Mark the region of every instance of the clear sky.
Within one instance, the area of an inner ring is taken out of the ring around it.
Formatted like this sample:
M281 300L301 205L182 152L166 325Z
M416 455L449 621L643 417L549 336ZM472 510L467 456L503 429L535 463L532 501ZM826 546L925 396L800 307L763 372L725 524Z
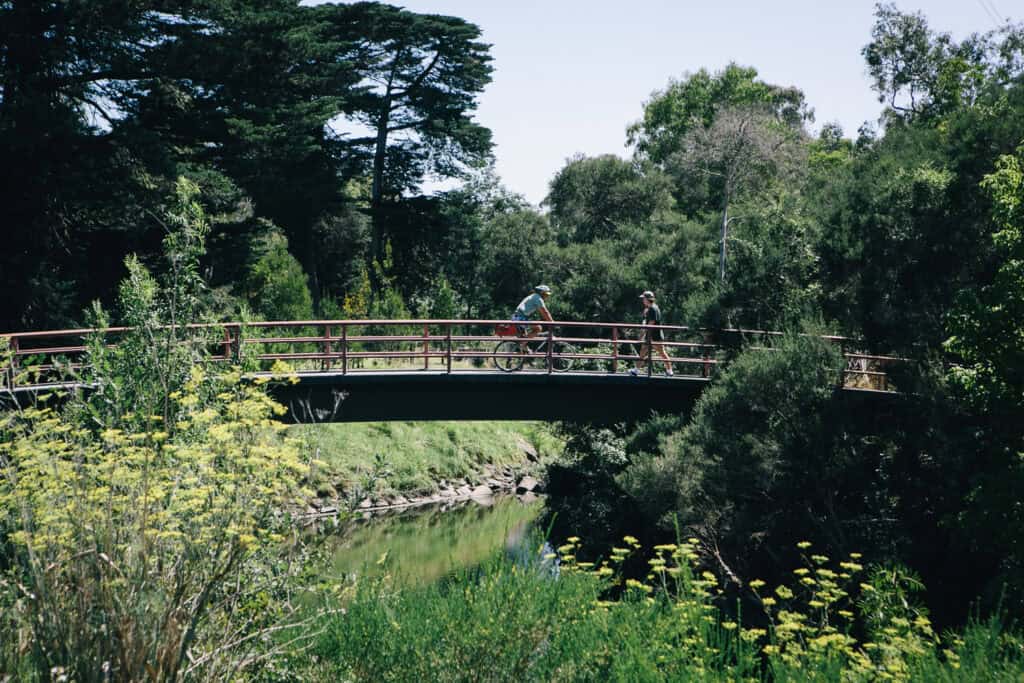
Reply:
M801 88L815 113L815 129L827 122L839 122L848 136L854 136L861 123L876 120L882 109L870 87L860 50L869 40L875 2L869 0L457 0L397 0L392 3L412 11L459 16L480 26L494 58L493 81L481 97L475 119L493 131L497 171L505 185L537 205L547 194L548 183L569 157L580 152L590 156L611 153L627 156L625 128L641 116L643 103L672 79L704 67L715 72L731 61L756 68L762 81ZM896 0L901 11L923 11L932 30L950 32L958 40L972 32L993 29L1002 18L1022 19L1021 0Z

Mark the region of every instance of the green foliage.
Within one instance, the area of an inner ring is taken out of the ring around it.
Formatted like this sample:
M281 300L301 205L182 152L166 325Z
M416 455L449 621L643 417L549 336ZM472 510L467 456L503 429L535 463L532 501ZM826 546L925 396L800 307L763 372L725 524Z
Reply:
M80 407L95 424L107 426L132 414L139 416L156 414L169 421L175 409L168 396L188 380L190 367L205 354L211 330L186 326L201 320L207 287L200 274L199 260L204 251L208 224L198 200L198 186L183 178L177 182L176 194L162 214L168 231L164 239L164 257L166 264L156 279L134 254L126 259L127 276L119 288L119 306L122 322L129 328L112 348L107 341L108 316L96 302L93 307L91 323L96 332L87 341L84 378L97 386Z
M835 510L850 463L833 447L831 421L842 362L835 349L812 337L791 336L770 351L750 350L741 353L699 399L690 422L681 430L664 435L651 455L638 457L617 479L627 492L640 503L650 518L667 527L676 515L681 523L700 529L731 561L744 561L755 538L767 543L783 534L799 533L813 536L837 531L828 528L829 510ZM843 510L842 519L849 519L855 509ZM827 523L824 529L817 526L817 520ZM772 500L770 511L762 504Z
M924 15L919 12L911 14L900 12L894 4L878 3L876 10L871 42L862 50L880 102L885 103L894 117L932 119L962 108L974 106L987 89L1012 81L1024 73L1024 66L1012 56L1020 47L1024 28L1009 24L983 34L971 34L961 43L954 42L949 33L936 33L931 30Z
M952 369L953 379L962 386L967 395L988 410L1018 412L1024 407L1024 380L1019 372L1024 365L1024 258L1024 147L1020 147L1016 155L1000 157L996 163L996 170L982 182L993 203L993 222L997 228L991 237L1000 263L992 282L974 290L962 293L958 308L950 318L950 328L954 336L947 341L947 348L960 358L960 364Z
M1013 678L1024 670L1019 634L992 623L970 625L963 638L953 636L941 644L926 617L895 605L886 615L883 628L862 638L856 635L860 614L857 598L879 590L857 580L864 570L855 554L839 563L812 553L787 581L770 590L763 581L751 581L749 591L764 624L748 624L724 610L718 580L697 563L696 541L655 546L643 579L628 578L621 570L629 559L643 552L637 540L627 535L600 564L579 561L580 539L573 537L555 553L544 549L536 560L525 565L499 558L433 586L392 593L378 584L358 588L344 618L334 620L316 651L320 665L308 674L318 679L395 680L507 680L725 681L730 680L971 680L996 671ZM552 578L552 561L558 559L557 578Z
M240 373L209 377L194 365L189 383L172 397L178 406L176 422L166 425L159 415L130 416L97 433L46 408L5 414L2 424L0 508L13 550L9 580L3 584L5 598L12 599L11 625L20 638L7 631L2 661L14 653L5 649L21 642L31 668L43 675L58 668L74 679L91 678L102 664L117 679L172 678L188 669L215 671L229 664L218 649L229 644L233 630L265 627L273 614L263 613L260 594L273 584L261 580L238 591L231 586L245 576L254 579L271 565L274 556L262 549L280 541L287 526L279 511L296 496L305 469L296 442L275 440L272 416L279 409L258 388L239 384ZM148 430L136 427L139 421L149 422Z
M243 652L272 656L278 648L258 643L263 628L279 628L288 608L275 600L290 572L283 541L291 523L286 509L302 494L301 483L308 471L297 442L276 436L285 427L273 419L285 412L255 383L244 382L238 365L217 374L207 372L204 336L181 326L198 318L204 286L198 268L206 226L193 184L181 180L176 200L167 211L166 270L160 283L134 258L128 259L129 276L121 286L122 314L131 327L113 349L106 346L102 329L90 338L88 379L96 389L74 399L63 414L45 405L0 413L0 546L4 551L0 602L11 609L0 625L0 666L18 661L18 669L33 678L169 680L190 674L209 678L226 677L255 661ZM97 306L97 324L106 328L105 315Z
M655 211L666 209L671 203L667 178L652 168L645 170L612 154L594 158L574 157L551 180L549 194L545 201L551 208L551 220L560 244L591 242L601 238L617 237L625 225L644 225Z
M246 285L246 294L255 312L267 320L309 320L313 318L312 301L306 282L306 277L299 262L288 252L286 239L278 233L271 232L263 239L259 248L262 253L249 272Z
M721 108L756 105L770 108L779 119L794 127L812 118L804 100L804 94L797 88L777 86L757 80L757 69L730 63L726 68L713 74L703 68L678 80L672 79L665 90L655 92L644 106L644 117L627 128L629 144L635 144L637 153L659 165L679 149L681 140L691 131L701 127L710 127Z

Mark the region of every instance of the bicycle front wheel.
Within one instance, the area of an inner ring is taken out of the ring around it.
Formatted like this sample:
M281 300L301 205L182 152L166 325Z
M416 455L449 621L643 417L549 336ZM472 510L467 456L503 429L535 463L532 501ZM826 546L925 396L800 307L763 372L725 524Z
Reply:
M576 359L571 356L578 354L576 347L569 343L560 341L554 342L552 357L552 366L553 370L560 372L568 371L574 367Z
M498 343L494 350L494 361L499 370L506 372L518 371L522 368L524 360L523 355L523 351L518 342L510 341L503 341Z

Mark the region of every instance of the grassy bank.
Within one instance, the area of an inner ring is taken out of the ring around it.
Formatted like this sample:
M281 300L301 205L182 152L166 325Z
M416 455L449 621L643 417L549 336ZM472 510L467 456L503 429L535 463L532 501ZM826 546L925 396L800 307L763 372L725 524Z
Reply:
M432 493L441 480L478 479L486 466L508 467L525 472L535 468L527 453L535 453L538 460L542 461L560 452L562 444L546 424L529 422L381 422L348 424L302 425L291 428L317 452L318 464L312 476L313 486L350 497Z
M934 634L925 615L912 613L903 603L869 598L870 573L852 560L836 564L813 554L791 584L770 589L759 582L751 583L753 608L741 617L723 603L713 577L690 562L692 547L661 546L646 582L622 580L617 567L635 548L629 540L599 567L573 563L570 546L561 548L561 565L553 572L552 553L527 566L501 553L485 564L430 585L394 592L378 582L364 583L343 614L333 616L312 655L291 662L306 680L401 681L669 681L692 680L713 681L810 680L833 681L915 680L944 681L1021 680L1024 670L1021 634L995 620L971 623L961 633Z

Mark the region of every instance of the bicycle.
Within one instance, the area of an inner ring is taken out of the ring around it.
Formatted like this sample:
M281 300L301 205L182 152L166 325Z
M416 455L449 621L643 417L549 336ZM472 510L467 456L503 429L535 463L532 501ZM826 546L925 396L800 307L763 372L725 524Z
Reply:
M571 369L575 363L573 356L578 355L578 350L570 343L548 337L534 339L521 338L505 340L498 343L493 352L495 366L505 372L512 372L521 370L526 362L530 361L532 365L547 369L548 344L552 342L551 355L551 367L554 371L565 372Z

